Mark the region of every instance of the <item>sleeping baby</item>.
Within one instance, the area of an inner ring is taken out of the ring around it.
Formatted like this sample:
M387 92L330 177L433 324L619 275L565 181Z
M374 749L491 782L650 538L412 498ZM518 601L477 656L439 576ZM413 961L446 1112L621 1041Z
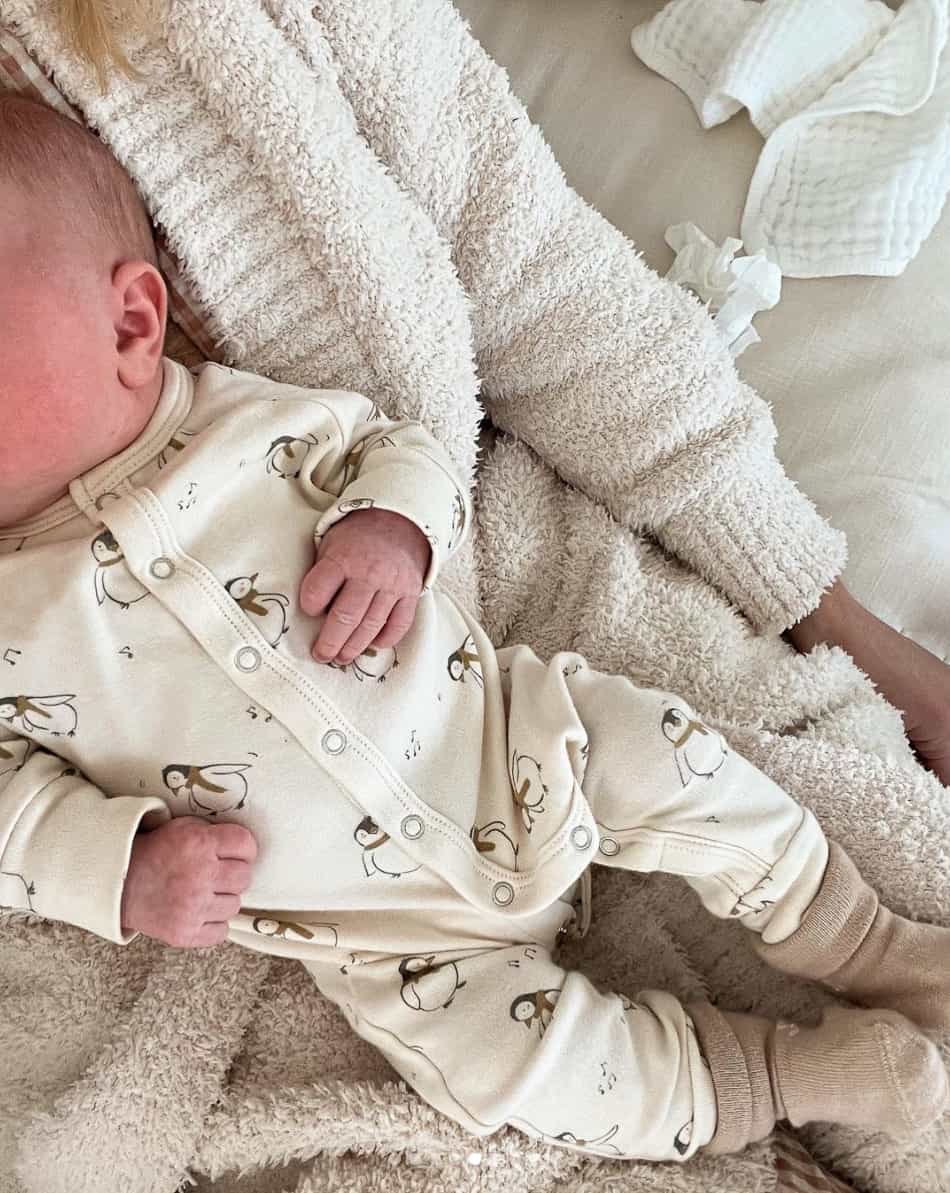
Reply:
M422 1098L479 1137L511 1125L534 1138L603 1157L677 1160L738 1149L767 1135L777 1120L838 1122L903 1134L926 1127L947 1105L947 1079L937 1049L920 1029L950 1029L950 931L893 916L811 814L743 758L680 696L599 672L571 650L544 661L524 644L495 649L475 619L439 587L439 574L471 529L470 493L447 455L418 422L389 418L368 395L296 387L209 364L193 373L162 356L167 301L146 214L131 181L92 134L39 104L0 99L0 567L6 692L0 690L0 904L76 925L123 946L141 933L176 947L208 947L224 941L302 961L320 989ZM815 1026L779 1023L654 991L606 993L556 960L565 932L587 930L591 863L681 875L713 916L742 922L763 959L784 972L819 980L858 1006L831 1006Z

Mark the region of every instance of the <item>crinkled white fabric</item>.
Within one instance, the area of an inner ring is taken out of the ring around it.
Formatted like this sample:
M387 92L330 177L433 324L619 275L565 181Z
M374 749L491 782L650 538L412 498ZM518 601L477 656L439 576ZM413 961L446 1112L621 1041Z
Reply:
M950 59L947 0L906 0L896 14L881 3L862 0L768 0L761 4L738 0L673 0L654 18L632 31L632 48L647 65L679 86L690 98L704 128L726 121L744 106L766 141L751 183L740 232L750 254L766 249L788 277L819 277L846 274L899 275L935 226L950 186Z

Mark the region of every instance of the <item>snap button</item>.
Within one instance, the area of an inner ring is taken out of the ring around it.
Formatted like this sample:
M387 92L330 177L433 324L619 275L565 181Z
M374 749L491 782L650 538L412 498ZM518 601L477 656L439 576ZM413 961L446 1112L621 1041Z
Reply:
M599 851L607 856L614 856L620 851L620 847L617 841L611 838L602 838L599 845Z
M171 577L175 570L175 565L166 557L158 557L153 560L149 566L150 573L157 579L166 579Z
M244 672L251 672L257 669L260 665L261 660L259 652L251 646L244 646L237 653L234 660L237 668Z
M422 820L419 816L413 814L405 817L401 823L401 830L403 835L410 839L416 839L422 836L424 832L424 824Z
M494 885L492 892L493 901L501 906L507 906L514 900L514 891L512 886L506 882L500 882Z
M341 753L345 748L347 739L343 733L337 730L330 730L322 737L322 747L325 752L333 755Z
M575 848L582 850L588 849L592 841L592 834L589 828L583 825L578 825L571 831L570 836L571 841Z

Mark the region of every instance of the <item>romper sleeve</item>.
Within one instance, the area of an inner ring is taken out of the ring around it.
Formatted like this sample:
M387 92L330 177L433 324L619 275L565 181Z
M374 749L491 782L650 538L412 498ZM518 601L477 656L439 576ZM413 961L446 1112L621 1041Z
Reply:
M121 901L134 838L140 828L155 828L172 816L162 799L150 796L109 796L86 780L76 768L45 750L31 748L31 742L0 731L0 905L6 910L21 910L77 926L120 945L129 944L139 933L121 930Z
M339 499L323 512L316 525L314 535L318 542L334 524L355 510L373 507L397 513L413 522L427 538L432 552L423 587L431 588L441 567L452 557L468 533L472 515L470 495L449 456L421 423L409 420L394 421L385 417L371 400L358 394L341 393L320 396L332 411L340 441L334 450L323 454L317 467L308 475L301 474L301 484L334 494Z

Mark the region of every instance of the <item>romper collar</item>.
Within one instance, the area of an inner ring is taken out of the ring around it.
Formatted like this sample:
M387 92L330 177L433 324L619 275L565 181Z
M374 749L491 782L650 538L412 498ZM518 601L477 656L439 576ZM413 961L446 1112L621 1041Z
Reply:
M113 500L131 488L128 478L162 451L190 413L194 394L194 379L186 368L166 356L162 361L164 373L162 391L152 416L139 436L123 450L79 476L70 483L68 493L39 513L10 526L0 528L0 540L23 539L50 530L75 516L78 507L95 525L100 524L99 511L104 501Z

